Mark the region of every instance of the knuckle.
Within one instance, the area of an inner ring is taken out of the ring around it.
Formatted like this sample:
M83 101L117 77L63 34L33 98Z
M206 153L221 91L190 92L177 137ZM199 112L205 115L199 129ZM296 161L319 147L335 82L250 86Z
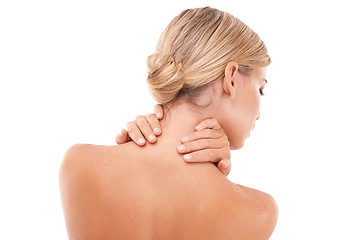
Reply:
M230 143L228 138L227 135L224 135L224 140L225 146L230 147Z
M184 148L184 152L192 152L195 148L194 149L193 144L189 143L183 143Z
M147 120L150 120L154 118L156 116L153 114L146 114L145 117Z
M128 123L127 126L127 131L130 132L134 132L132 131L136 128L135 127L134 123Z
M218 122L216 118L211 118L210 121L212 124L218 124Z
M214 151L210 150L209 149L208 154L209 158L212 159L214 158Z
M127 123L126 126L127 128L134 125L134 121L131 121Z
M159 126L160 124L158 120L155 115L151 115L153 116L149 116L147 119L147 120L151 125L155 126Z
M200 161L205 158L204 157L201 153L202 152L193 152L192 154L191 152L192 160L192 161L196 162L198 161Z
M189 139L189 141L193 141L199 138L199 132L196 132L192 133L188 135Z
M204 129L204 134L208 137L215 137L217 134L216 130L212 129Z
M229 141L228 140L224 138L222 141L222 146L227 147L229 147Z
M143 115L137 115L136 117L136 121L139 121L145 118L144 117Z
M201 140L201 143L202 147L207 148L209 148L210 144L209 145L209 141L205 140Z
M144 119L140 119L142 120L137 121L137 125L140 127L142 127L146 126L146 120Z
M221 132L218 131L220 130L214 130L213 133L214 137L218 138L222 138L224 134Z
M203 121L204 125L208 125L211 124L211 119L207 119Z
M133 127L132 126L129 130L128 128L128 133L131 137L136 136L140 133L138 132L137 128Z
M226 154L226 158L230 160L231 156L231 152L230 151L226 151L225 156Z
M200 137L203 138L216 138L217 136L216 130L210 129L204 129L204 130L197 132L199 139Z

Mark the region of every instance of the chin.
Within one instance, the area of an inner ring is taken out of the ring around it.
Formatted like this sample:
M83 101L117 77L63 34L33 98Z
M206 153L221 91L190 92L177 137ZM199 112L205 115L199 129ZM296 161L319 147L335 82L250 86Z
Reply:
M236 150L240 149L244 146L245 140L244 138L244 140L236 142L237 143L230 143L230 150Z

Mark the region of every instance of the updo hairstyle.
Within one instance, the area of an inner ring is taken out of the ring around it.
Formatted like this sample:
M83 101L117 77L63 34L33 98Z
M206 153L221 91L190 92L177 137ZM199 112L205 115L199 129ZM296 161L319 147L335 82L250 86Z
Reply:
M227 64L232 61L238 63L240 72L246 73L248 68L259 67L264 67L270 64L271 61L266 48L263 42L256 33L245 24L238 19L228 13L209 7L185 10L173 19L161 35L156 48L156 52L147 58L147 63L148 73L147 82L151 95L158 103L163 104L169 103L174 101L181 96L187 96L191 97L200 93L202 89L223 75Z

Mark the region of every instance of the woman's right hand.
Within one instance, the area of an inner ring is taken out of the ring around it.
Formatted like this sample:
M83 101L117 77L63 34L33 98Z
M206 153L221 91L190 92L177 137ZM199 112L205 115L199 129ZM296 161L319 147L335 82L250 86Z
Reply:
M163 119L163 113L164 115L163 109L161 105L154 105L154 114L147 114L146 116L138 115L135 120L127 123L127 130L123 129L121 131L115 138L117 144L121 144L125 143L129 141L133 141L139 146L145 146L146 140L150 143L155 143L157 136L161 135L161 128L159 120Z
M182 144L177 147L178 152L183 155L185 161L190 162L213 162L223 174L227 176L231 169L231 164L230 157L231 157L228 139L224 131L216 119L206 119L197 125L193 134L182 137L181 142ZM129 141L134 140L135 143L140 146L145 146L146 140L150 143L155 143L157 138L161 133L161 128L159 120L163 118L163 108L159 105L155 105L154 110L155 114L149 114L145 116L139 115L134 121L127 123L127 130L122 129L121 133L116 136L116 140L117 144L122 144Z

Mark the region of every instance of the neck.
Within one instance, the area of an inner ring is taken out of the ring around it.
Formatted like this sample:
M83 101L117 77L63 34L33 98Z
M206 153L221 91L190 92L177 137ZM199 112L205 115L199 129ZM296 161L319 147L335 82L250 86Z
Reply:
M196 111L196 109L192 109L187 103L177 103L163 110L165 110L164 118L160 122L162 130L162 134L158 138L156 144L147 144L141 149L144 149L143 155L144 159L149 159L151 167L160 166L160 171L163 175L165 168L167 173L171 174L184 168L189 169L189 167L196 170L194 174L198 173L202 169L215 168L211 162L198 164L194 163L186 163L183 158L183 154L178 153L177 146L181 145L181 138L194 133L196 126L202 121L211 117L211 111L206 111L202 109L201 111ZM153 163L155 159L156 164ZM134 148L138 150L138 147Z
M187 136L195 131L195 127L202 121L206 119L211 117L208 111L198 111L194 109L189 105L185 103L175 103L165 110L165 116L161 123L163 131L162 137L169 140L174 139L179 145L181 137Z
M187 136L195 132L195 127L202 121L210 117L209 111L203 110L205 109L198 110L187 103L178 101L164 109L164 118L160 122L162 130L162 134L158 138L157 143L150 148L154 150L159 153L164 154L171 158L182 158L183 155L178 153L177 146L181 145L181 138ZM162 151L158 151L159 148Z

